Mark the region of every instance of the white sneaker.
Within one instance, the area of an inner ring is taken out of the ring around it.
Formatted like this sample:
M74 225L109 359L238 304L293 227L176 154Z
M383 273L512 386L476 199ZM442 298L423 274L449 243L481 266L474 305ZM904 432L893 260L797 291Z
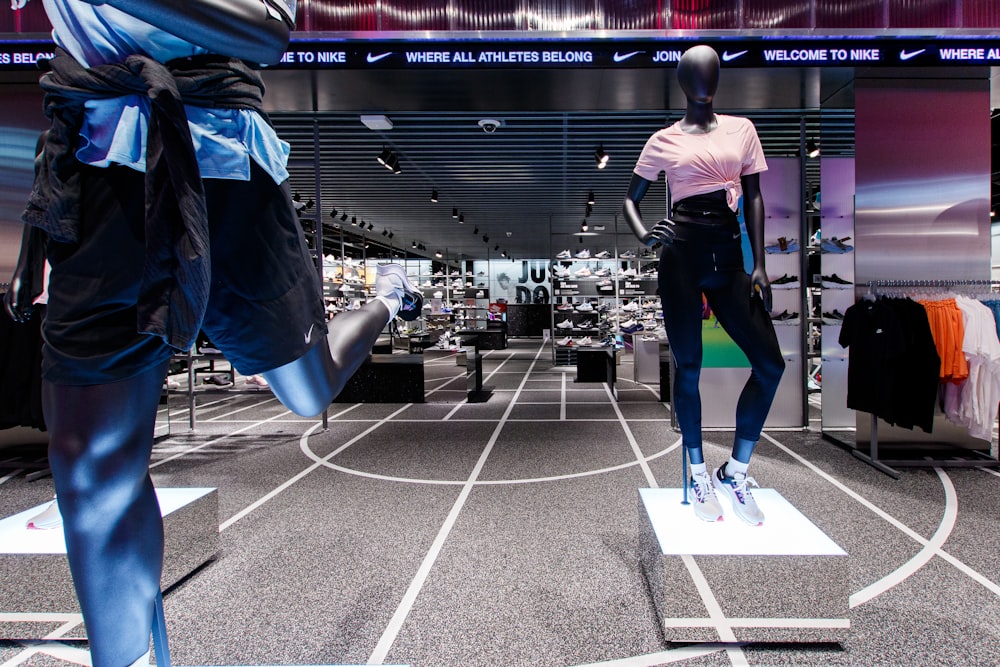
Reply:
M692 475L690 485L692 493L692 504L696 516L703 521L715 522L724 520L723 512L717 496L713 487L713 479L705 472Z
M591 270L587 267L583 267L573 273L577 277L590 277L592 274Z
M584 302L576 306L576 311L583 312L592 312L594 309L593 305L589 302Z
M569 259L572 255L570 249L565 249L560 252L556 255L556 259Z
M587 336L581 338L576 341L576 344L580 346L591 346L593 343L592 337Z
M716 489L728 499L734 511L740 519L752 526L761 526L764 521L764 515L757 504L750 491L748 486L759 487L755 480L744 473L738 473L732 476L723 475L723 467L721 466L712 473L712 482Z
M570 346L573 342L571 337L567 336L555 342L559 346Z
M257 374L253 375L247 376L245 381L247 385L262 387L264 388L269 387L269 384L265 378L262 375Z
M568 267L558 266L553 268L553 275L560 278L563 277L567 277L571 275L571 271Z
M576 253L575 257L579 259L589 259L591 255L589 249L583 249Z
M556 328L565 329L569 329L573 328L573 323L571 319L567 319L555 324Z
M609 251L605 250L599 252L594 255L594 258L601 259L607 259L611 257L611 255Z
M26 523L26 528L30 530L51 530L62 526L62 520L57 501L53 500L42 512L28 519Z
M401 306L396 316L405 321L413 321L420 315L423 303L422 295L417 286L411 283L404 268L398 264L389 263L378 265L375 282L376 294L380 296L395 296L399 299Z

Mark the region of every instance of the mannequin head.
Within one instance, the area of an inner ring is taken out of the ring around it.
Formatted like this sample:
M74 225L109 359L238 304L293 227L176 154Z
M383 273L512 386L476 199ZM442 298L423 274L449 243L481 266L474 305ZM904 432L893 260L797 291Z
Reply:
M716 92L719 80L720 62L718 55L712 47L705 45L697 45L685 51L680 60L677 69L677 77L679 85L690 101L710 105Z

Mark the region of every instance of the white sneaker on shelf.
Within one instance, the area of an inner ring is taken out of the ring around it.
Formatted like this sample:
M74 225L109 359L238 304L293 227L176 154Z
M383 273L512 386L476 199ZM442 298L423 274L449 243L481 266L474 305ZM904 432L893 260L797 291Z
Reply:
M593 305L589 302L584 302L576 306L576 311L583 312L592 312L594 309Z
M691 475L690 489L692 493L692 504L696 517L704 521L715 522L724 520L724 515L713 485L713 480L707 472Z
M763 524L765 517L749 490L750 486L759 487L755 480L744 473L738 473L732 476L723 475L723 466L719 466L712 475L712 482L715 488L728 499L734 511L740 519L752 526L759 526Z
M555 324L556 328L565 329L569 329L573 328L573 323L571 319L567 319Z
M565 249L558 253L556 256L557 259L568 259L572 257L572 253L569 249Z
M572 345L573 342L571 337L567 336L555 342L559 346L567 346Z
M611 253L609 251L605 250L599 252L594 255L594 258L601 259L607 259L611 257Z
M265 388L269 387L269 383L267 381L263 376L258 374L254 374L246 377L246 384L248 385Z
M579 259L589 259L591 256L589 249L583 249L575 254L575 257Z
M586 277L590 277L592 274L591 270L587 267L582 267L582 268L574 272L574 276L581 278Z
M592 337L586 336L581 338L576 341L576 345L583 346L591 346L593 343Z

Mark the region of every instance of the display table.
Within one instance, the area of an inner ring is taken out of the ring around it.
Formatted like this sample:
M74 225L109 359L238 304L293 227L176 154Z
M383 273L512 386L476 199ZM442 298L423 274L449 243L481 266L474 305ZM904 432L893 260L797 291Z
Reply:
M25 526L27 521L46 509L46 503L0 520L0 612L9 613L78 613L79 609L67 561L62 526L47 530L28 530ZM157 488L156 492L163 518L165 539L164 562L161 584L165 590L214 556L219 548L218 494L215 488Z
M774 489L756 489L752 492L767 519L763 526L750 526L737 519L725 499L720 498L726 518L723 522L705 522L696 518L690 505L681 504L683 491L679 488L638 489L640 560L666 640L672 642L750 641L755 642L838 642L848 638L850 581L847 554ZM707 608L691 569L700 573L719 609L716 613Z
M391 355L373 355L357 370L334 401L338 403L424 403L424 359L422 354L393 354Z
M616 387L615 385L617 376L616 349L609 347L576 347L576 361L577 373L576 382L597 382L606 383L617 399Z

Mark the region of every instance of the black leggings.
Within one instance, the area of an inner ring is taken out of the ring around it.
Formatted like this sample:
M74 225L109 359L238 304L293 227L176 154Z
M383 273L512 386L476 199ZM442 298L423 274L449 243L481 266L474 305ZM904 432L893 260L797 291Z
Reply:
M693 463L702 463L701 412L699 381L702 364L702 293L706 298L719 322L748 358L752 371L738 401L736 412L736 438L754 442L758 440L784 369L784 362L770 318L760 298L752 298L749 277L744 269L739 227L736 217L702 222L689 218L675 221L677 234L673 243L662 250L659 263L658 282L668 340L675 363L673 405L681 431L684 446L688 448Z

